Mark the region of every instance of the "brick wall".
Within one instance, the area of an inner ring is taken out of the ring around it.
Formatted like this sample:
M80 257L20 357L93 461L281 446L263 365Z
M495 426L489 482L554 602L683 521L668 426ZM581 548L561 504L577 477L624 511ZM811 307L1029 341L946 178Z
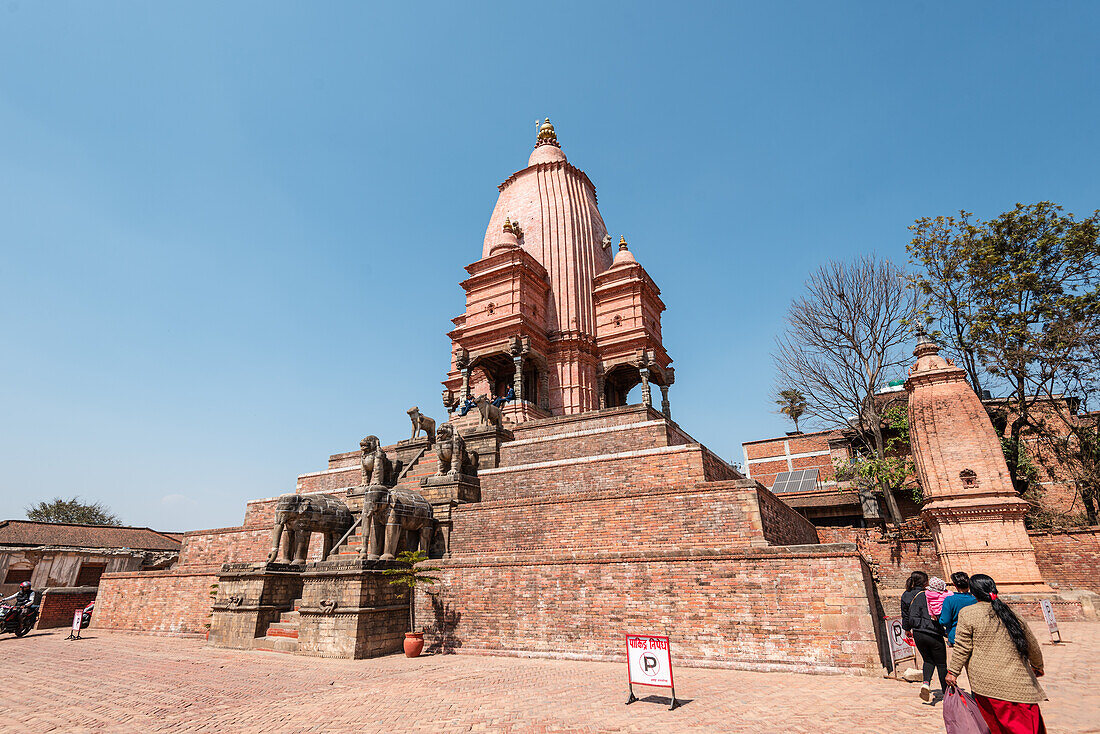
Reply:
M97 629L138 631L174 635L196 635L205 634L212 609L211 586L217 582L216 571L172 571L105 574L101 580L95 613L90 626Z
M1060 532L1030 532L1029 536L1036 553L1038 564L1045 580L1057 584L1059 589L1089 590L1100 593L1100 575L1096 572L1100 565L1100 526Z
M819 533L815 526L766 489L758 486L757 493L757 501L761 517L764 536L768 543L774 545L794 545L819 543Z
M632 548L640 550L679 547L747 547L761 535L746 516L745 494L732 487L701 484L687 488L640 489L628 485L610 491L566 494L560 497L489 502L460 506L453 511L452 553L458 555ZM793 523L810 525L788 508L783 515L794 517Z
M70 627L76 610L81 610L91 602L96 599L97 587L70 587L68 588L48 588L42 596L39 619L36 625L37 629L64 627Z
M643 405L631 405L574 415L553 417L521 424L513 428L514 435L517 440L564 433L581 429L572 427L575 425L582 426L584 430L658 419L662 417L660 413Z
M661 447L657 449L620 454L610 457L591 457L517 467L507 467L481 472L482 497L484 501L497 501L521 498L538 499L576 493L586 493L615 490L621 487L652 488L692 486L704 478L702 447L696 446Z
M661 419L636 423L592 428L584 423L582 429L560 435L531 437L506 443L501 446L501 464L507 466L554 460L580 456L606 454L670 445L669 425Z
M271 547L271 524L261 527L223 528L185 533L180 556L180 566L220 567L221 563L261 561L265 559Z
M622 659L624 632L669 634L676 664L699 663L765 670L799 670L812 672L877 671L881 666L875 620L867 594L867 570L852 546L813 546L806 553L770 548L731 552L701 550L587 555L551 554L536 562L504 557L432 562L443 567L441 592L432 599L422 593L418 598L417 627L428 628L427 650L565 655L597 659Z
M896 539L885 538L879 529L864 529L845 527L817 527L818 536L823 543L842 542L855 544L869 565L886 615L897 616L900 612L900 597L911 571L922 570L932 576L946 578L931 536L914 538Z

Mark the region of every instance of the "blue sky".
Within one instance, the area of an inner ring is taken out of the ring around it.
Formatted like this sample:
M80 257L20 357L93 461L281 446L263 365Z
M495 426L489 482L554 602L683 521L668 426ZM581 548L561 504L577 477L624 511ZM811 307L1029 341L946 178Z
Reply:
M769 355L788 303L820 261L872 252L904 262L907 227L915 218L967 209L988 217L1023 202L1051 199L1080 214L1100 207L1098 3L530 3L520 4L212 3L46 3L0 0L0 518L22 517L25 505L60 494L107 502L127 523L179 530L240 524L245 500L293 491L296 474L322 469L328 453L353 449L367 432L391 441L406 437L409 405L440 419L439 383L447 367L449 319L463 309L462 268L477 257L498 184L526 163L538 118L551 116L569 160L591 175L609 231L623 236L664 292L666 346L676 362L673 415L687 431L729 460L741 460L740 443L787 429L770 400L774 372Z

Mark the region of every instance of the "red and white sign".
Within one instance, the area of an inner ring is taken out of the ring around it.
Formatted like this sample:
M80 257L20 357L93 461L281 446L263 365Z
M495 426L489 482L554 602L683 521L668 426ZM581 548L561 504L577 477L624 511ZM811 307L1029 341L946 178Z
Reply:
M82 619L82 609L75 610L71 629L75 633L79 634L81 629Z
M906 637L901 621L900 617L886 619L892 659L895 662L908 658L914 657L913 643Z
M662 687L674 688L669 638L665 636L639 635L626 634L628 665L628 683Z
M1053 642L1060 642L1060 634L1054 614L1053 606L1049 599L1041 599L1040 605ZM1057 640L1055 637L1057 634Z

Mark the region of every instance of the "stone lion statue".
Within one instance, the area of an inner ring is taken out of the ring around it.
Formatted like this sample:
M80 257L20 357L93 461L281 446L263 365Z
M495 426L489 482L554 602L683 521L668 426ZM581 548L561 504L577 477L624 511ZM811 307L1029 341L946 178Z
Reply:
M360 441L361 457L361 465L363 472L363 482L365 486L389 486L395 483L401 469L401 462L392 462L381 448L379 439L373 435L369 435Z
M450 423L444 423L439 428L438 440L436 444L436 452L439 466L436 476L449 476L456 477L461 474L475 477L479 461L478 452L466 449L465 441Z
M500 407L492 404L489 398L483 394L479 394L474 400L480 413L479 427L486 427L491 425L499 428L503 428L503 415Z
M407 411L412 423L412 432L411 439L416 439L422 429L428 438L429 445L435 443L436 424L433 419L420 413L418 406L415 406Z

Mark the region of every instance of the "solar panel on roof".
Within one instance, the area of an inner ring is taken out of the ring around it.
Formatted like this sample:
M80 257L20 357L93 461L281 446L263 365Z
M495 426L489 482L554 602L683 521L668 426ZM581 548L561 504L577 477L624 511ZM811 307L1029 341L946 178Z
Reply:
M773 493L786 493L812 491L818 489L819 468L779 472L772 488Z

